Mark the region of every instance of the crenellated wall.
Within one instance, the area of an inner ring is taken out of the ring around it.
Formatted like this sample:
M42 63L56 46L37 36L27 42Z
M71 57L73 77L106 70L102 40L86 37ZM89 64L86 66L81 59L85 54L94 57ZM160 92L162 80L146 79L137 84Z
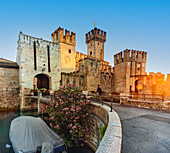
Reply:
M30 104L26 103L25 96L29 93L31 89L35 88L34 86L36 83L34 79L36 78L34 77L40 74L47 77L49 80L49 89L52 90L59 88L61 77L60 58L59 49L59 45L55 43L51 42L41 39L26 35L22 33L19 34L18 46L17 51L18 49L17 56L17 63L19 66L19 85L20 91L21 109L30 109ZM45 69L43 70L44 66L45 64Z
M123 92L127 93L132 92L136 92L136 88L135 81L139 78L137 77L145 76L146 74L146 64L147 54L146 52L127 49L115 55L114 56L114 68L115 86L115 91L120 93Z
M142 90L141 88L140 93L145 94L154 94L161 95L170 96L170 74L167 74L167 77L165 81L165 74L159 73L161 72L153 73L155 72L150 72L149 75L147 75L144 77L137 79L139 80L138 83L140 85L142 85Z
M109 72L110 74L113 70L113 68L108 64L110 63L103 60L99 60L98 58L93 57L89 55L84 54L76 51L75 60L76 71L77 70L79 69L79 61L82 60L82 65L84 65L84 59L88 58L94 60L92 61L97 61L95 62L100 61L101 63L100 70L104 72Z
M101 84L102 90L111 92L113 90L113 86L111 85L115 84L113 82L114 79L113 75L113 71L110 65L109 66L109 62L106 62L90 56L77 52L76 53L76 58L75 56L76 66L76 71L72 73L62 73L62 76L61 85L65 85L68 83L75 83L80 86L78 87L82 90L87 91L96 91L98 84Z
M86 34L86 43L91 40L97 37L98 38L104 41L106 41L106 32L105 32L102 30L95 28L94 29L90 31L87 33Z
M65 33L64 34L64 29L60 27L58 29L53 32L51 36L52 40L52 42L53 42L59 45L60 58L61 68L61 72L69 73L75 71L75 53L76 37L75 39L76 34L72 32L71 33L70 35L70 31L66 30L68 29L65 29Z
M95 28L94 29L90 31L87 34L86 32L86 37L87 51L87 55L89 55L93 57L97 58L101 60L104 60L104 45L106 41L106 32L105 32L102 30Z
M114 55L114 65L116 65L126 61L132 61L132 62L134 61L139 62L146 63L147 57L147 52L135 50L125 49L127 50L125 50L121 52L118 52L120 53Z
M65 34L64 32L64 28L59 27L58 29L54 31L51 35L52 42L57 43L61 42L64 43L69 44L75 46L76 42L75 41L75 36L76 34L72 32L70 34L70 31L66 29L65 30Z

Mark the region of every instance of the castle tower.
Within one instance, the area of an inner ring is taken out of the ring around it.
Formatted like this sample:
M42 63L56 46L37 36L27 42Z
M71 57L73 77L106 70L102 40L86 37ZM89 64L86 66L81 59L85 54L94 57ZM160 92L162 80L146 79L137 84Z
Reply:
M101 60L104 60L104 44L106 41L106 32L103 31L99 29L95 28L94 29L90 31L87 33L86 34L86 38L87 50L87 54L93 57L97 58Z
M115 55L114 56L114 68L115 84L115 88L116 92L123 92L127 93L132 92L136 92L136 88L138 81L139 78L143 78L146 74L146 66L147 52L141 51L131 50L127 49Z
M65 29L65 35L64 33L64 29L60 27L55 31L51 34L52 43L53 42L59 44L60 55L61 71L61 72L65 72L67 73L75 71L75 44L76 46L75 37L75 33L71 32L72 33L70 35L70 31L66 30L68 29Z

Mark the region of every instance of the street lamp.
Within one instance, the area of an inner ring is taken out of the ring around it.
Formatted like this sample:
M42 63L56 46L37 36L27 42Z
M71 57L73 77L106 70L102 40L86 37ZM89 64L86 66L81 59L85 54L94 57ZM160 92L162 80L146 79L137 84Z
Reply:
M46 65L44 63L43 66L42 72L45 71Z

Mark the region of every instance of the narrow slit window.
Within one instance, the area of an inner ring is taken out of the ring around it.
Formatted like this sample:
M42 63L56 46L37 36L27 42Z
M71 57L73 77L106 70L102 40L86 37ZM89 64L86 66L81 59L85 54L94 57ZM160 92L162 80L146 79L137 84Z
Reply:
M48 60L48 72L51 72L50 63L50 49L48 44L47 48Z
M71 49L69 49L69 53L71 53Z
M90 55L92 55L92 51L90 51Z
M34 40L34 46L33 44L34 50L34 70L38 70L37 69L36 56L36 44Z

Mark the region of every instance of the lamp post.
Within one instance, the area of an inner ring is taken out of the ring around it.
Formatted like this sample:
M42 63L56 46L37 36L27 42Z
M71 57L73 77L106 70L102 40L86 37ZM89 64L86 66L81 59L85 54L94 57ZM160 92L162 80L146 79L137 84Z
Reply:
M43 64L42 72L45 71L46 66L47 65Z

